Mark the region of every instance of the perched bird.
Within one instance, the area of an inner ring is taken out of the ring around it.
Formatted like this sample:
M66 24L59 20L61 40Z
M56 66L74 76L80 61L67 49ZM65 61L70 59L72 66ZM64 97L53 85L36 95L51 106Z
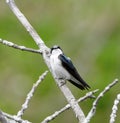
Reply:
M71 82L71 83L77 87L82 90L87 89L91 88L90 87L81 77L76 69L73 64L69 57L66 57L63 52L61 48L60 47L55 45L55 47L54 45L51 49L50 62L51 68L55 76L55 78L60 79L67 80Z

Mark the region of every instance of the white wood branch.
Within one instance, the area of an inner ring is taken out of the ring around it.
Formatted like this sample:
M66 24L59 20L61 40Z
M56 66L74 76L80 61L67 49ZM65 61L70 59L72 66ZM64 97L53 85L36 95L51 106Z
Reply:
M8 114L1 111L0 114L0 121L3 123L14 123L18 122L23 123L31 123L29 121L21 119L21 118L23 115L25 111L28 107L29 103L33 96L35 92L35 91L39 85L45 78L46 74L47 76L48 71L45 71L39 78L36 82L37 83L33 84L33 86L27 95L27 96L24 103L23 104L21 108L18 112L16 116L15 114L14 116Z
M31 90L29 92L25 100L24 104L23 104L21 109L20 110L19 112L18 110L17 117L21 118L23 116L24 112L28 107L28 105L30 101L33 96L36 89L42 81L42 79L43 81L46 75L47 75L48 71L45 71L39 78L35 84L33 84L33 86Z
M112 108L112 112L110 116L110 123L114 123L115 121L115 119L117 116L118 105L120 102L120 94L118 94L116 100L115 98L114 104Z
M44 42L39 36L35 30L31 25L23 14L18 8L15 3L14 0L6 0L6 2L9 6L12 11L18 19L29 33L32 37L36 43L38 47L39 47L42 52L44 60L50 71L52 72L49 61L51 60L49 59L50 53L50 49L46 46ZM80 122L82 123L84 121L85 117L85 116L82 110L78 104L74 97L69 89L65 84L63 85L64 82L55 79L56 83L60 86L59 87L64 95L68 102L71 106L75 114L79 121ZM54 78L54 75L53 76Z
M13 115L11 115L2 111L1 111L3 116L8 119L6 119L7 121L7 123L32 123L26 120L24 120Z
M39 50L37 50L30 48L28 48L24 46L20 46L12 42L5 40L4 40L0 38L0 43L10 47L24 51L26 51L34 53L42 54L43 53Z
M55 113L45 118L41 123L47 123L54 119L62 113L71 108L70 104L67 104L67 105L60 109L61 110L55 111ZM78 99L77 102L79 103L87 99L91 98L95 98L94 94L99 91L97 90L99 89L86 93L86 95Z
M1 110L0 112L0 123L8 123L7 119L2 112Z
M22 24L25 28L30 34L40 49L42 46L44 46L44 42L43 41L32 26L31 25L26 18L21 12L16 5L14 1L15 0L6 0L6 2L9 6L12 11L16 16L18 19Z
M118 83L118 79L116 79L106 87L105 88L98 96L94 102L93 101L93 106L87 116L84 122L85 123L89 123L91 119L95 114L97 106L97 105L99 101L104 95L104 94L110 90L114 85Z

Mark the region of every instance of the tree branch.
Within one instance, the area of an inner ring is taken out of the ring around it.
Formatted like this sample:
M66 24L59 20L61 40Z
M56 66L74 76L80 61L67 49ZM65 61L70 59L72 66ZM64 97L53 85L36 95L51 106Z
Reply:
M32 26L30 24L26 18L21 12L16 5L14 1L15 0L6 0L6 2L9 6L12 11L18 19L29 33L32 37L42 52L44 60L47 65L53 76L54 77L53 73L52 72L51 67L49 61L50 63L50 57L49 59L50 53L50 49L46 46L44 42L39 36ZM60 83L63 83L62 81L55 79L57 84L59 85L60 84L60 86L59 87L64 95L68 102L71 106L73 110L73 111L78 119L80 123L81 122L82 123L83 122L85 118L84 114L82 110L79 106L71 92L65 84L64 85Z
M91 119L95 114L98 102L104 95L104 94L110 90L114 85L118 83L118 79L116 79L106 87L105 88L98 96L94 102L93 101L93 106L87 116L84 122L85 123L89 123Z
M22 104L22 108L20 110L19 112L18 110L17 117L21 118L23 116L24 112L28 107L28 105L30 101L33 96L36 89L42 81L42 79L43 81L46 75L47 75L48 71L45 71L39 78L35 84L33 84L33 86L31 90L29 92L23 105Z
M22 104L22 109L21 107L20 111L18 111L17 115L13 116L8 114L1 111L0 114L1 118L0 116L0 121L1 119L2 123L10 123L10 121L6 121L8 120L4 117L8 117L7 118L15 121L21 123L30 123L30 122L26 120L22 120L21 118L23 115L25 111L28 107L28 105L30 101L33 96L36 89L39 85L44 79L48 72L49 71L45 71L39 78L35 84L33 84L33 86L31 90L29 92L23 105Z
M46 46L45 45L43 41L39 36L35 30L31 25L26 18L21 12L16 5L14 1L15 0L6 0L6 2L9 6L12 11L15 15L25 28L30 34L40 49L42 46Z
M67 88L66 84L62 84L66 82L63 80L59 80L55 79L59 82L57 83L63 93L67 100L74 112L76 116L76 117L79 121L79 123L83 123L84 119L85 121L85 116L82 110L75 99L68 87Z
M115 119L117 115L118 105L120 102L120 94L118 94L116 100L115 98L114 104L112 108L112 112L110 116L110 123L114 123L115 121Z
M31 48L27 48L24 46L20 46L12 42L5 40L4 40L0 38L0 43L1 43L7 46L12 47L16 49L22 50L23 51L27 51L35 53L41 54L43 53L39 50L35 50Z
M65 111L71 108L70 104L68 104L62 108L58 111L55 111L55 113L45 118L41 123L47 123L54 119L59 115ZM79 103L89 98L95 98L94 94L99 91L97 90L99 89L86 93L86 95L78 99L77 102Z
M7 123L32 123L26 120L24 120L15 116L13 116L9 114L2 111L2 113L7 119Z
M8 123L6 118L3 114L1 110L0 113L0 122L3 123Z

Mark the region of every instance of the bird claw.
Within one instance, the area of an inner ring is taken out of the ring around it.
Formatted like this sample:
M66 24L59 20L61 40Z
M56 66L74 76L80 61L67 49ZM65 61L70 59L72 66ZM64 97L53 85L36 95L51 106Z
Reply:
M66 81L62 79L61 81L60 79L60 87L66 84Z
M66 81L62 78L54 78L57 79L59 82L59 87L60 87L66 84Z

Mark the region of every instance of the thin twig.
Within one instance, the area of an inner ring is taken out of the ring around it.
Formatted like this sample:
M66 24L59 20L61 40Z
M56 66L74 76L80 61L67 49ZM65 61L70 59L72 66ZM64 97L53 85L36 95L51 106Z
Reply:
M15 123L15 121L18 123L32 123L26 120L24 120L13 115L11 115L2 111L2 114L7 118L14 121L10 122L7 123Z
M41 123L47 123L54 119L59 115L65 111L71 108L70 104L68 104L62 108L58 111L57 111L53 114L45 118ZM97 90L99 89L86 93L86 95L78 99L77 102L79 103L89 98L95 98L94 94L99 91Z
M115 98L114 104L112 108L112 112L110 116L110 123L114 123L115 121L115 119L117 115L118 105L120 102L120 94L118 94L116 100Z
M98 96L94 102L93 101L93 106L87 116L84 122L85 123L89 123L91 119L95 114L98 102L104 95L105 93L109 91L112 87L118 83L118 79L116 79L106 87L105 88Z
M20 110L19 112L18 110L17 117L21 118L23 116L24 112L28 107L28 105L30 101L33 96L34 93L36 89L40 83L41 81L42 83L42 79L43 81L46 75L47 75L48 71L45 71L39 78L35 84L33 84L33 86L31 90L29 92L23 105L22 104L22 108Z
M8 123L6 118L2 112L1 110L0 112L0 123Z
M31 48L27 48L24 46L20 46L12 42L5 40L4 40L0 38L0 43L1 43L7 46L12 47L16 49L22 50L23 51L27 51L35 53L41 54L43 53L39 50L35 50Z

